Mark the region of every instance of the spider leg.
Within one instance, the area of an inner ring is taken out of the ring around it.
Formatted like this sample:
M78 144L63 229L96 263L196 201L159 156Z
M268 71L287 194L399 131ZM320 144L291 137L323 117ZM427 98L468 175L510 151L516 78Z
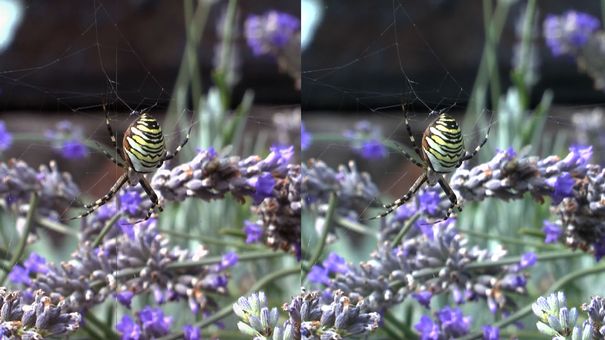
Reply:
M466 152L466 153L461 159L458 165L458 168L462 162L472 159L480 150L486 143L488 139L491 126L489 126L486 134L482 142L470 153Z
M461 207L457 199L457 196L443 177L442 175L438 180L438 182L441 187L446 194L451 204L450 207L448 207L445 218L442 220L447 220L454 211L461 212Z
M368 219L369 220L378 219L383 217L391 213L399 207L409 201L413 196L427 180L427 175L425 171L414 183L406 194L392 203L387 205L383 205L383 207L386 211L378 215Z
M175 149L174 153L167 152L165 158L164 156L164 161L172 159L177 156L177 155L180 151L187 143L190 137L190 134L193 127L193 123L189 128L186 136L183 142Z
M422 159L422 154L420 149L416 142L416 141L412 133L411 127L409 123L407 112L404 106L402 104L402 108L404 112L404 115L405 123L409 138L414 148L414 150L418 156Z
M100 147L99 148L104 155L110 160L118 166L122 168L125 168L125 165L106 151L105 151L101 145L97 142L96 144Z
M420 162L412 157L407 151L400 147L398 147L398 150L404 157L417 166L421 168L424 168L424 165Z
M156 207L158 208L159 212L163 212L163 209L159 203L159 200L156 193L145 178L141 178L139 181L140 186L141 185L148 196L152 203L152 206L150 207L146 216L143 220L137 222L142 222L148 220L152 215Z
M107 111L105 111L106 122L106 126L113 146L116 150L118 148L116 138L111 126L110 121L110 119Z
M128 177L127 173L124 173L112 187L107 194L102 197L93 203L91 204L84 204L84 208L88 210L86 212L75 217L70 218L69 220L79 219L86 216L90 214L113 198L114 196L120 189L126 182L127 184Z
M113 147L119 155L118 148L116 138L110 123L110 119L107 111L105 111L105 116L106 120L105 120L108 133L110 137L111 141ZM125 168L125 165L119 161L116 157L114 157L107 152L101 147L100 148L100 149L107 158L109 159L118 166L124 168ZM99 143L96 144L99 145Z

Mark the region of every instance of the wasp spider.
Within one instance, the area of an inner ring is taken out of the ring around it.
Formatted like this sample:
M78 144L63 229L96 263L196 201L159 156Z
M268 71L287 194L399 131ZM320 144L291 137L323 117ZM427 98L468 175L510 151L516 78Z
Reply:
M125 132L122 144L122 149L118 151L119 160L103 150L104 155L120 167L126 169L124 173L111 188L107 194L91 204L83 205L87 211L71 219L76 219L84 217L90 214L113 198L118 191L127 183L132 186L140 184L148 196L152 203L145 220L150 218L156 207L161 213L162 209L157 196L145 177L146 174L152 173L166 161L174 158L188 141L190 136L191 127L182 143L171 153L167 151L161 128L157 120L143 111ZM110 122L109 117L106 112L106 125L113 147L117 150L117 143Z
M441 112L437 118L424 130L421 147L418 146L413 136L408 120L407 113L404 113L407 131L415 152L420 157L421 161L416 160L404 150L400 150L406 158L424 170L423 174L417 179L406 194L392 203L383 206L385 212L369 219L382 218L410 200L425 182L432 186L438 183L446 194L451 204L446 213L445 219L449 218L454 210L461 211L457 197L443 176L454 171L465 161L474 157L488 140L489 128L483 141L470 153L465 150L461 129L453 117L445 113Z

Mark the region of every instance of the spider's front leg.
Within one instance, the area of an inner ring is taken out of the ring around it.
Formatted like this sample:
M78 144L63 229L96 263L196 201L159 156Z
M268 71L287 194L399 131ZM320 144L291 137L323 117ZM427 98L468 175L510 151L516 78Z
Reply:
M85 204L83 207L88 210L86 212L75 217L70 218L70 220L78 219L89 215L113 198L115 194L119 191L122 186L127 183L128 179L127 173L124 173L112 187L107 194L102 197L91 204Z
M191 125L188 130L187 134L183 142L175 149L174 153L172 153L168 151L165 156L164 159L164 161L174 159L172 158L176 157L181 150L187 143L190 137L190 135L193 125Z

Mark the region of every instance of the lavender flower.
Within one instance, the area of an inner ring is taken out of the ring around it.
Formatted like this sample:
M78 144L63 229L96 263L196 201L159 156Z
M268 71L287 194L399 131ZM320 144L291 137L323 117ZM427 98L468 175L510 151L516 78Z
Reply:
M54 149L62 154L62 156L68 159L80 159L88 156L88 148L83 144L84 136L82 128L74 125L68 121L61 121L52 129L47 130L45 134L46 138L50 141L53 148Z
M573 53L586 44L590 36L599 26L599 20L589 14L573 11L569 11L560 16L548 15L544 22L544 34L547 44L552 51L553 55L558 56L564 54Z
M66 303L59 294L54 294L50 297L46 295L40 290L35 291L33 295L25 294L19 291L9 292L5 287L0 287L0 323L1 337L9 339L41 339L49 337L64 337L74 332L79 328L81 320L81 315L76 312L68 312Z
M605 65L602 61L605 54L603 46L605 46L605 32L598 30L599 26L599 20L585 13L570 11L560 17L550 16L544 21L544 34L553 54L556 56L565 54L573 56L579 68L592 77L594 81L594 87L600 90L605 89Z
M300 88L300 20L288 14L276 11L270 11L265 14L260 16L254 15L248 17L245 22L244 34L248 44L252 50L254 55L270 55L276 59L280 69L288 74L295 80L297 88Z
M336 275L329 286L329 290L343 290L352 300L363 299L370 310L381 311L405 300L410 294L428 292L434 295L448 293L459 303L481 299L486 301L490 310L494 312L501 310L512 310L516 306L512 294L525 294L525 274L519 273L517 265L485 267L478 269L466 268L470 263L496 261L506 254L503 250L492 254L477 247L470 248L466 246L466 240L454 227L454 219L443 222L430 225L432 237L428 237L417 229L411 229L398 247L393 248L389 241L380 244L377 250L369 261L363 262L358 266L352 266L348 272ZM403 227L399 221L399 228Z
M255 243L259 241L262 237L263 235L263 229L261 225L246 220L245 222L244 220L244 230L246 234L246 243L250 244L251 243Z
M555 224L548 221L544 221L543 231L545 234L545 240L544 242L548 244L550 243L554 243L558 242L561 237L563 233L563 231L561 227Z
M49 166L41 165L38 171L34 170L24 162L19 160L12 159L7 162L0 163L0 178L4 179L0 183L0 196L3 200L0 203L3 207L16 213L22 222L29 208L29 201L32 193L36 193L39 197L37 211L38 215L54 219L58 219L60 214L69 203L75 201L80 192L69 174L59 172L56 162L51 161Z
M453 175L450 183L452 188L462 200L481 201L488 197L496 197L504 200L519 199L529 192L538 202L543 202L544 197L552 196L554 205L551 210L559 219L553 223L563 230L565 243L570 247L593 252L598 257L597 247L605 238L605 205L600 199L605 192L605 171L600 166L588 163L592 153L592 147L571 146L569 154L565 157L551 156L541 160L536 157L526 157L518 158L501 151L490 161L470 169L461 166ZM444 210L449 205L445 198L439 207Z
M430 309L430 302L433 296L433 294L429 291L420 291L422 292L413 293L412 296L419 304L428 309Z
M489 325L485 325L487 326L483 326L483 340L500 340L500 331L498 327L491 326Z
M271 339L279 318L279 316L277 308L269 309L267 300L265 295L262 291L258 293L254 293L248 297L240 297L237 302L233 304L234 313L241 319L237 325L240 332L252 336L256 339Z
M524 270L534 266L537 261L537 256L535 253L531 252L526 252L521 256L521 260L518 266L518 270Z
M334 252L331 252L323 262L323 267L325 267L329 273L346 273L349 269L345 259Z
M183 328L184 338L186 340L201 340L201 333L200 328L193 326L189 325L185 325Z
M307 293L304 292L293 299L288 306L283 307L289 311L290 317L290 323L293 325L300 325L301 336L305 339L346 339L352 337L366 335L376 329L380 320L379 314L374 312L368 312L364 301L353 302L342 291L334 291L333 298L329 303L322 303L321 293L318 291Z
M11 133L6 129L6 124L2 121L0 121L0 151L4 151L6 150L11 146L13 138Z
M48 268L46 263L46 259L34 252L32 252L28 258L24 261L23 266L16 264L12 269L8 277L11 282L16 283L21 283L27 285L31 284L30 276L31 274L38 273L44 274L48 272Z
M129 315L124 315L118 323L117 322L116 329L121 335L121 340L139 340L141 336L141 328Z
M586 320L582 326L576 325L578 314L576 308L569 309L566 305L566 298L564 293L559 291L548 296L547 298L539 297L536 302L532 304L532 309L534 313L539 319L536 325L540 332L554 338L560 337L566 339L569 335L573 339L589 340L591 333L590 323Z
M443 340L456 338L468 334L470 328L471 318L467 316L463 316L461 310L457 308L446 307L435 313L435 320L434 320L427 316L422 316L419 322L415 326L416 330L420 331L422 340Z
M297 18L286 13L275 11L270 11L263 15L252 15L247 18L245 22L245 34L248 44L255 55L272 54L276 54L279 49L284 48L300 29L300 20Z
M289 313L289 317L283 324L278 325L278 312L276 308L269 309L264 292L254 293L248 297L240 297L237 303L233 305L234 312L242 320L238 323L238 327L242 333L253 336L257 339L289 340L294 339L345 339L366 335L377 328L380 317L377 313L366 311L364 303L360 302L354 304L341 292L337 292L325 302L319 291L307 292L303 290L301 294L293 298L290 302L283 305L283 310Z
M326 284L326 285L330 283L329 273L327 269L322 266L318 265L313 265L310 270L308 274L307 279L311 282L319 284Z
M301 184L302 178L299 165L287 165L287 177L277 179L272 193L270 197L264 199L260 205L252 208L252 211L260 217L258 223L264 227L265 243L270 247L274 249L280 249L295 254L299 259L301 249L300 244L301 226L300 224L302 207L301 198Z
M48 264L48 273L37 275L31 282L30 288L63 295L69 308L77 311L86 310L106 300L108 296L115 294L120 298L133 298L119 295L122 291L137 294L152 292L157 303L163 303L175 300L185 300L194 313L211 311L216 307L210 295L226 293L227 276L224 271L225 265L194 265L185 267L171 268L171 264L198 261L206 255L205 251L190 252L176 247L170 247L166 238L157 232L154 219L146 222L133 225L133 238L120 232L110 239L107 235L100 247L92 248L90 241L84 241L70 260L60 265ZM227 265L233 262L228 260Z
M598 296L593 296L589 304L584 303L580 308L588 314L588 320L590 327L592 331L592 337L596 339L605 337L605 301L602 297Z
M197 197L203 200L223 199L227 193L231 193L237 200L244 201L246 197L254 197L259 179L271 175L276 180L285 178L288 174L288 164L293 154L293 147L280 149L272 148L270 154L264 159L258 156L251 156L243 160L236 157L220 157L213 149L201 150L192 161L180 165L170 170L163 168L156 172L151 182L152 186L164 199L172 201L182 201L187 197ZM265 189L264 185L261 185L261 190Z
M116 326L116 328L122 335L122 340L154 339L168 334L173 320L172 316L165 316L163 312L160 308L154 308L147 306L137 313L137 321L133 320L130 316L124 315L120 321Z
M349 163L348 167L341 165L336 172L327 166L323 161L313 159L308 161L306 165L304 163L302 169L303 173L302 190L305 195L304 200L305 208L309 210L314 211L321 215L325 214L331 192L336 194L337 199L336 214L353 220L357 220L361 214L368 206L370 201L378 197L379 193L378 189L372 181L367 173L360 173L353 162Z
M300 221L301 211L300 192L301 182L300 167L289 163L293 155L293 147L279 148L273 146L269 155L264 159L258 156L251 156L242 160L237 157L219 157L213 149L200 151L192 161L179 165L171 170L161 169L156 172L151 183L153 187L163 200L181 201L188 197L196 197L205 200L223 199L228 192L242 203L248 197L252 198L255 204L253 210L259 217L257 223L263 226L266 244L273 248L296 253L300 252Z
M386 157L388 153L386 148L380 141L382 138L382 132L380 127L373 125L367 121L361 121L356 123L352 130L346 130L343 135L350 140L353 149L364 158L370 160L380 159Z

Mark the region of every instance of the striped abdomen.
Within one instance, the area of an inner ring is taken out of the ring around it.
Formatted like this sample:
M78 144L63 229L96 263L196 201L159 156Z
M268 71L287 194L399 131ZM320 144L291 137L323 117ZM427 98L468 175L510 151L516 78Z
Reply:
M427 128L424 133L422 141L422 147L425 159L429 164L433 171L440 173L448 173L453 171L458 165L464 153L464 145L461 131L457 123L454 118L447 114L443 113L431 124Z
M135 171L141 173L147 173L154 172L163 163L166 153L166 149L162 132L159 124L156 119L144 113L139 116L137 120L132 123L124 134L123 147L125 157Z

